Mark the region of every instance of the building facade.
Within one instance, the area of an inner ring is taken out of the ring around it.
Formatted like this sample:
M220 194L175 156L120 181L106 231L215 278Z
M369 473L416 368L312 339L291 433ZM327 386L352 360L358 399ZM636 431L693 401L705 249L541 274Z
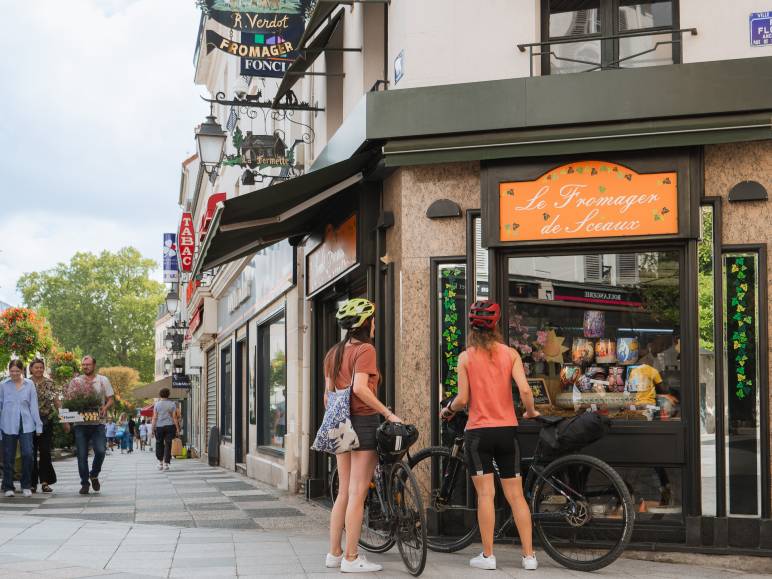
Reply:
M333 315L342 299L364 295L375 301L382 399L421 430L420 446L442 442L438 403L455 390L455 361L464 346L466 308L476 299L494 299L503 305L502 335L523 356L542 414L569 416L588 410L610 415L613 432L587 450L613 464L631 488L638 509L634 541L715 550L739 548L758 553L772 549L770 462L768 256L772 154L772 52L762 14L748 2L718 3L708 13L697 0L563 2L545 0L526 3L394 0L390 2L318 3L309 14L299 48L306 50L283 77L240 85L239 58L206 44L206 30L228 34L222 24L203 19L196 77L213 94L267 96L277 108L294 102L300 127L279 113L265 131L299 132L295 176L277 169L258 186L244 186L244 171L225 165L214 179L200 178L186 206L205 224L198 246L188 315L202 319L190 335L203 353L200 395L202 431L218 426L220 463L311 497L325 495L331 459L308 450L323 413L323 355L340 337ZM292 276L275 275L260 289L261 261L270 251ZM524 422L520 441L532 450L539 428ZM233 134L231 107L215 104L216 117ZM485 35L466 33L472 13L484 21ZM223 191L210 213L205 200Z

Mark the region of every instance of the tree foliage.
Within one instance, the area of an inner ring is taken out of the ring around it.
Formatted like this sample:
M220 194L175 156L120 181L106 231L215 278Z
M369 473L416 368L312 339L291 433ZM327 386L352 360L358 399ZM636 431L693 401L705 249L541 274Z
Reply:
M122 400L131 395L132 391L140 382L140 377L138 372L134 368L128 367L117 366L115 367L101 367L98 372L104 375L109 379L118 399Z
M137 250L129 247L113 252L104 251L98 255L90 253L76 253L68 263L60 263L50 270L26 274L20 278L17 287L27 305L46 313L52 327L54 336L65 350L80 348L85 353L95 356L100 366L128 366L137 369L142 379L152 381L154 366L154 323L158 307L164 300L164 285L151 279L149 275L155 264L153 260L143 258Z
M12 356L16 356L26 365L38 354L47 354L53 347L53 340L50 326L45 318L28 308L8 308L0 314L0 371L4 371Z

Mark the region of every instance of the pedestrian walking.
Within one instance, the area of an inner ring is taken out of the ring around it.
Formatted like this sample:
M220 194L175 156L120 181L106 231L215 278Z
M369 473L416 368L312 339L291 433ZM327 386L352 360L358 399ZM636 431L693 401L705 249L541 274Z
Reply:
M346 331L346 336L327 353L324 360L325 392L324 398L326 405L327 393L337 389L346 389L353 384L351 400L351 421L360 443L356 450L336 455L339 477L339 488L332 512L330 526L330 550L326 557L326 568L339 568L343 572L357 573L381 571L382 565L368 562L358 551L358 543L362 524L364 503L377 461L376 446L376 431L380 424L379 413L392 422L403 422L378 400L376 393L380 377L376 362L376 351L373 345L375 326L374 318L375 308L373 303L365 299L358 298L349 300L338 309L336 316L339 326ZM346 532L346 551L344 556L342 545L342 535L345 526Z
M111 416L107 421L106 426L106 430L107 448L111 453L115 451L113 449L115 444L116 430L116 424Z
M159 462L158 466L159 470L170 470L172 441L180 430L176 409L176 404L169 400L170 392L169 388L162 388L159 393L161 399L155 402L152 421L152 428L156 441L156 457Z
M96 372L96 360L92 355L87 355L82 359L81 366L83 374L75 378L72 382L91 387L101 398L102 403L99 410L100 421L96 423L82 424L74 424L74 436L77 450L78 464L81 486L79 493L84 495L89 493L90 488L99 493L102 484L98 479L105 456L106 450L106 434L104 421L114 400L114 391L108 378ZM89 446L93 447L94 455L91 470L89 470L88 458ZM69 430L67 423L64 429Z
M144 450L146 438L147 430L147 425L145 419L143 418L139 426L139 443L140 451Z
M45 362L38 357L29 366L32 381L35 385L39 408L39 413L43 426L43 431L41 435L33 438L33 460L31 484L31 489L34 494L39 483L43 493L49 493L54 490L50 487L58 481L52 461L53 433L54 422L58 419L57 412L61 405L60 398L61 393L52 380L45 376Z
M134 440L137 434L136 422L130 414L127 425L128 431L128 439L127 443L128 449L128 453L132 453L134 446Z
M470 567L489 570L496 570L496 559L493 553L495 515L494 502L495 497L494 470L497 469L504 494L512 510L522 549L522 567L527 570L535 570L538 566L533 548L531 514L523 493L516 419L511 383L514 379L525 407L524 418L533 418L540 415L535 409L532 391L527 381L522 360L516 350L504 344L497 327L500 316L500 305L490 301L478 301L471 306L468 318L470 325L466 350L460 354L457 365L458 383L458 395L439 413L443 421L451 418L455 412L469 404L464 446L469 470L477 496L477 513L483 552L470 560Z
M116 439L118 443L121 455L122 453L123 455L128 448L128 443L127 439L128 435L128 426L127 417L126 413L121 413L119 416L118 422L116 426Z
M22 470L21 485L24 497L31 497L31 487L33 456L33 441L35 434L42 434L43 426L39 413L37 394L34 383L23 376L24 366L20 360L12 360L8 368L10 377L0 384L0 431L3 447L3 474L2 489L7 497L14 497L14 484L13 480L17 443L21 446Z

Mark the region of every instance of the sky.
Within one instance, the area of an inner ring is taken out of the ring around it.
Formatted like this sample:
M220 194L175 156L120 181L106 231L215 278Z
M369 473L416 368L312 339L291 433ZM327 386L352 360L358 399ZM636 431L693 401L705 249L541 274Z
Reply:
M100 252L132 245L159 265L152 277L161 281L160 259L164 232L177 230L181 210L177 205L182 161L195 151L194 129L204 118L209 107L199 98L206 89L195 86L193 58L200 15L194 0L39 0L15 3L6 15L0 42L0 234L0 301L22 305L15 286L22 273L45 270L68 260L78 251Z

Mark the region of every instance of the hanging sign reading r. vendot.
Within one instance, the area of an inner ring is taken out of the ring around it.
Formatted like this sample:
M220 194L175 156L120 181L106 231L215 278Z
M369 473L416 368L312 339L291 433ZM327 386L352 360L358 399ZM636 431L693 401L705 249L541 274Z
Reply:
M292 63L298 57L297 46L304 29L304 14L307 9L308 0L232 0L228 2L208 0L208 16L217 22L241 33L239 41L224 37L212 30L206 30L207 55L215 48L241 58L240 75L281 78Z

